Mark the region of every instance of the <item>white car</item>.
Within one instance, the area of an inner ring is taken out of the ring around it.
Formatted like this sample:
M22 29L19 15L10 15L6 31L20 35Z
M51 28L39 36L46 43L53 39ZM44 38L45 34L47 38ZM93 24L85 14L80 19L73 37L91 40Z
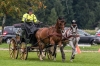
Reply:
M96 33L96 34L100 33L100 28Z

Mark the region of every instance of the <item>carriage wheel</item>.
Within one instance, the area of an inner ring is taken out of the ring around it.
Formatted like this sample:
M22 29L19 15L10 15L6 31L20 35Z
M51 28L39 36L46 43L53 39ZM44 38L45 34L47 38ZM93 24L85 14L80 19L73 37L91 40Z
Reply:
M20 46L20 57L22 60L26 60L28 55L27 44L26 46L25 42L22 42Z
M46 55L45 56L47 55L48 59L50 59L51 61L52 57L52 53L47 49L42 53ZM39 58L40 54L40 53L38 49L37 50L37 55Z
M39 58L40 54L39 49L37 49L37 55Z
M46 51L48 59L50 59L51 61L52 57L52 53L48 50Z
M18 57L18 45L17 45L15 40L13 39L12 38L9 45L9 49L10 57L13 59L17 59Z

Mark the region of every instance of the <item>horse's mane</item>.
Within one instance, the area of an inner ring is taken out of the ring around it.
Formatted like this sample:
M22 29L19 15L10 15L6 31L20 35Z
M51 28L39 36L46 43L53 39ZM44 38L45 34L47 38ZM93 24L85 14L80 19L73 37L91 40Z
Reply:
M55 25L53 25L48 27L51 29L52 28L55 28Z

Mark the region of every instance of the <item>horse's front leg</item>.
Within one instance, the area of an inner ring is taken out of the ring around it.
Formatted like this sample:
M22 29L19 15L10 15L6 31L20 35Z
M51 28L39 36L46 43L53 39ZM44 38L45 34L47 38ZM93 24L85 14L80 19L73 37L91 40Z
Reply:
M42 55L42 51L40 47L39 49L40 53L39 58L41 60L43 60Z
M64 48L65 47L60 47L60 49L62 57L62 61L64 62L66 58L65 59L65 54L63 50Z
M42 57L43 53L43 48L42 43L39 42L39 53L40 51L39 59L42 60L43 60L43 55Z
M52 55L53 56L53 60L56 61L56 51L57 45L55 45L54 44L53 49L54 47Z
M62 56L62 60L64 63L65 59L65 54L63 50L64 48L63 43L62 45L60 41L59 43L60 47L59 45L60 49L60 51Z
M42 44L42 56L43 60L46 56L46 55L43 51L43 50L45 46L46 45Z
M53 45L54 46L53 49L54 47L52 55L53 57L54 62L56 59L56 49L57 47L53 39L52 38L51 36L50 41L50 45Z
M72 52L70 60L72 63L73 60L71 59L74 59L76 51L76 46L75 48L74 44L72 40L70 40L69 43L72 48Z

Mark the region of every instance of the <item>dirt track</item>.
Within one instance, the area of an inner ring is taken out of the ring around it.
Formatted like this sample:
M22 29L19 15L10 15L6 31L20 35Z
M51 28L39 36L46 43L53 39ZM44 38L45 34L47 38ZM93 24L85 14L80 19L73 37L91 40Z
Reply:
M4 48L0 48L0 50L8 50L10 49Z
M80 51L83 52L99 52L97 51ZM4 48L0 48L0 50L8 50L10 49ZM64 50L64 52L71 52L71 50ZM57 52L60 52L60 50L57 50Z

